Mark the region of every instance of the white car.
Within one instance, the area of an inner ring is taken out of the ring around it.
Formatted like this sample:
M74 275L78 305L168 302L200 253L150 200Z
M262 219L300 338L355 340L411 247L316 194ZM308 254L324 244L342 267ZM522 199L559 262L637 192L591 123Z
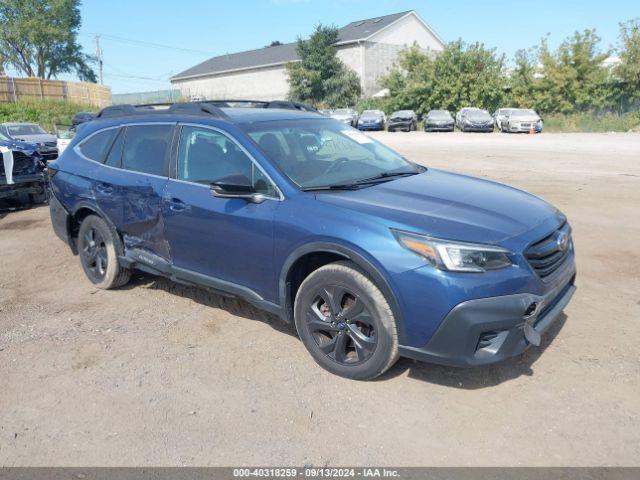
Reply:
M512 108L501 108L497 110L496 110L493 115L495 122L496 128L500 130L501 130L502 126L502 122L511 111L515 109Z
M512 109L503 120L501 124L500 131L507 133L515 133L519 132L526 133L532 132L541 134L543 126L543 122L540 116L533 109Z

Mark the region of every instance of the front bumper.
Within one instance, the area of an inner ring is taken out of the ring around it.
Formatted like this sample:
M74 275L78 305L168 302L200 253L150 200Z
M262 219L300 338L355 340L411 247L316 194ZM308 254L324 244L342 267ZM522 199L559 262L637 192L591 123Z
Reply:
M514 133L529 133L532 129L537 133L542 133L542 126L536 123L525 122L521 123L510 125L508 131Z
M467 132L493 132L494 128L494 127L493 123L489 124L479 125L475 124L471 124L465 123L467 124L463 124L464 131Z
M455 130L454 129L454 125L453 123L447 124L429 124L425 123L424 130L427 131L443 131L447 132Z
M387 126L387 131L391 131L399 129L411 129L413 125L413 121L408 120L406 121L401 121L389 122Z
M451 310L427 344L422 347L399 346L400 355L422 361L451 366L467 367L491 364L519 355L531 346L531 338L544 334L559 317L575 292L575 265L562 274L562 278L553 289L543 295L537 295L525 293L469 300L459 304ZM535 312L529 316L525 316L525 312L534 302L537 306Z
M358 129L363 131L368 130L376 130L374 131L380 130L384 130L384 123L366 124L359 123L357 126Z
M24 175L13 177L13 184L7 184L4 177L0 178L0 199L9 198L13 197L19 194L43 194L46 189L46 177L42 174L34 174L32 175Z

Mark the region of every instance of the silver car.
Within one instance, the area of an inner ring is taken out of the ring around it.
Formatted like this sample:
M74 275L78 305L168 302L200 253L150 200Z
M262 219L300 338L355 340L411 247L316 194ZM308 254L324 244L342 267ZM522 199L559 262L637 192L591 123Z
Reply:
M346 124L348 124L352 126L356 126L358 121L358 112L353 109L349 108L344 108L340 109L333 110L330 116L334 119Z
M511 111L515 109L512 108L501 108L497 110L496 110L493 115L495 121L495 125L497 129L501 129L502 127L502 122Z
M508 113L502 121L500 131L507 133L516 133L520 132L527 133L542 133L543 122L540 116L533 109L510 109L509 115Z

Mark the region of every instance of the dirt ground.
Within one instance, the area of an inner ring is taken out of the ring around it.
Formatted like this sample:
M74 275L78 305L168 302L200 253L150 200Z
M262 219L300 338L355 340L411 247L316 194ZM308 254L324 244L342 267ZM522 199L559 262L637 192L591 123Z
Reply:
M362 383L338 378L317 367L291 330L247 304L139 274L130 286L117 291L97 291L84 277L78 259L53 235L46 207L0 215L0 466L268 465L498 465L503 466L556 465L640 465L640 134L544 134L540 136L492 134L373 134L415 161L432 166L491 178L541 195L565 211L573 226L578 262L578 291L560 323L545 337L542 346L506 363L480 369L455 369L402 360L378 381Z

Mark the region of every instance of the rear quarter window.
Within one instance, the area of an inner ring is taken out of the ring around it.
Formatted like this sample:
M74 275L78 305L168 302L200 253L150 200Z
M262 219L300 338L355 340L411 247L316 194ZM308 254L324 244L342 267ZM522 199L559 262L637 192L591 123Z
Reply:
M91 136L80 144L79 148L82 155L91 160L102 163L114 138L118 131L118 129L109 129L97 133Z

